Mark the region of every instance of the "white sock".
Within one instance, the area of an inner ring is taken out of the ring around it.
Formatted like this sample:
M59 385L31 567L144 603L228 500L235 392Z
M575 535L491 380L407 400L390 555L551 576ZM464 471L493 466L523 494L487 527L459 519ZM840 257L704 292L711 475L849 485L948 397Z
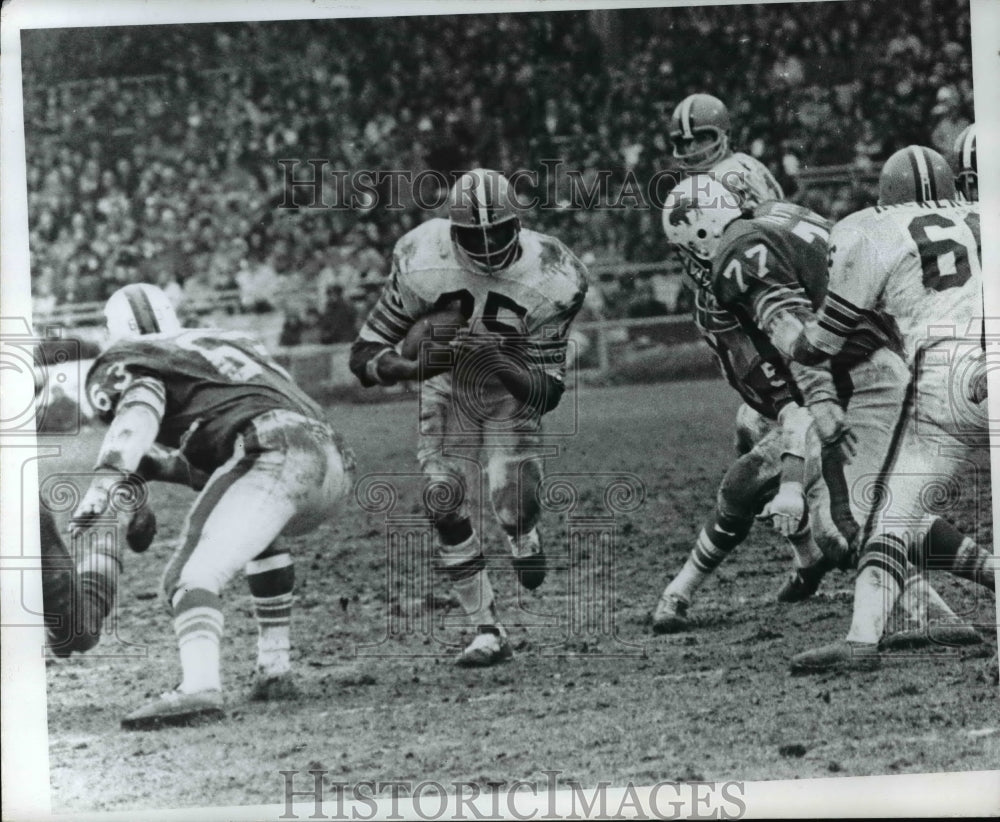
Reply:
M469 622L473 626L497 624L497 617L492 586L486 570L482 570L469 577L452 582L453 589L461 606L469 618Z
M275 677L288 673L290 669L290 625L293 594L288 593L270 597L253 597L254 609L258 627L258 643L257 670L266 677Z
M207 690L221 690L220 657L220 644L223 631L223 614L217 609L205 606L200 606L183 611L174 618L174 626L177 637L183 680L178 689L186 694Z
M847 641L875 644L881 639L886 623L900 593L900 586L886 571L872 565L867 565L861 569L856 580L852 623L847 637Z
M677 595L690 602L694 594L708 576L708 572L701 570L689 555L682 569L668 585L665 593Z

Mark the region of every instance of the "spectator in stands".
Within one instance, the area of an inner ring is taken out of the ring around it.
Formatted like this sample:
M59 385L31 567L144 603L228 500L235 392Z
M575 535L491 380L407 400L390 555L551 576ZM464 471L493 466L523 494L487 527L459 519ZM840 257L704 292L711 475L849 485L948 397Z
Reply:
M152 282L167 267L179 284L199 269L215 291L239 287L244 311L273 308L284 278L303 274L320 303L333 283L349 294L385 277L391 244L425 216L412 208L359 211L276 208L285 199L281 157L326 157L334 169L368 168L451 171L473 161L510 168L538 169L542 158L560 157L592 182L599 169L632 170L639 182L671 166L661 124L688 88L710 89L731 103L741 132L732 137L771 168L783 167L782 186L802 198L813 193L794 185L798 170L826 163L878 163L896 146L916 141L946 148L971 112L970 13L950 0L866 1L844 5L831 3L674 8L615 12L617 33L609 41L587 11L212 25L115 32L115 47L99 52L83 31L59 31L61 61L51 61L26 38L23 49L28 195L33 277L52 270L51 292L59 303L105 299L111 279L136 268L135 277ZM568 238L574 248L612 261L661 261L663 252L643 210L548 210L532 215L532 225ZM703 49L699 61L673 60L668 56L693 40ZM850 197L821 195L825 215L850 206ZM371 70L372 54L386 57L384 70ZM498 31L507 47L496 51Z
M936 119L935 124L931 137L932 146L946 158L950 158L953 154L955 142L958 136L971 122L961 113L961 103L957 90L950 86L943 86L937 93L937 103L931 113Z

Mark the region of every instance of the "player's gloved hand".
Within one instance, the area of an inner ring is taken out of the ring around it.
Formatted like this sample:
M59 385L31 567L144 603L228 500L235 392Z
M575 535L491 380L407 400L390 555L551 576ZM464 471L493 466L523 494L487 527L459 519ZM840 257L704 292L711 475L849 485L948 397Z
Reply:
M113 493L121 493L124 485L130 477L123 472L113 471L102 471L95 475L87 491L71 516L68 532L74 536L85 530L97 519L106 513L111 503L111 497Z
M840 451L845 462L849 463L857 453L857 437L846 423L844 411L836 400L824 400L808 406L813 417L817 433L825 447L837 447Z
M776 495L767 504L757 518L770 523L777 532L786 537L793 535L800 530L806 507L804 490L800 482L782 482Z

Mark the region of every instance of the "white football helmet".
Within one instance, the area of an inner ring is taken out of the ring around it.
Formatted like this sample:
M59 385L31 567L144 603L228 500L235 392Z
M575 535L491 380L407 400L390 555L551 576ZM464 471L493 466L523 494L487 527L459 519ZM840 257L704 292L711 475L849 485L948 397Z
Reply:
M164 291L156 286L144 283L126 285L113 293L106 303L104 310L109 342L113 343L123 339L132 339L152 334L173 333L180 331L182 327L173 305Z
M458 254L476 269L491 275L505 268L516 260L520 252L519 238L520 222L513 200L509 181L499 171L477 168L461 175L452 188L449 197L451 236Z
M713 258L724 230L731 222L745 215L739 196L709 174L694 174L677 185L667 196L662 214L662 225L669 244L681 253L685 271L700 287L707 287Z

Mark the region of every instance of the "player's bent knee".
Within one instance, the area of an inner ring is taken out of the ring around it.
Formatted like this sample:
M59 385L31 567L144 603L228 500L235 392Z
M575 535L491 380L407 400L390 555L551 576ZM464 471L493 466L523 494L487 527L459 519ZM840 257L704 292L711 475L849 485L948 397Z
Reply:
M780 471L770 470L768 463L754 449L732 464L718 487L717 506L720 512L727 516L740 520L749 519L751 522L753 517L776 491L780 482Z

